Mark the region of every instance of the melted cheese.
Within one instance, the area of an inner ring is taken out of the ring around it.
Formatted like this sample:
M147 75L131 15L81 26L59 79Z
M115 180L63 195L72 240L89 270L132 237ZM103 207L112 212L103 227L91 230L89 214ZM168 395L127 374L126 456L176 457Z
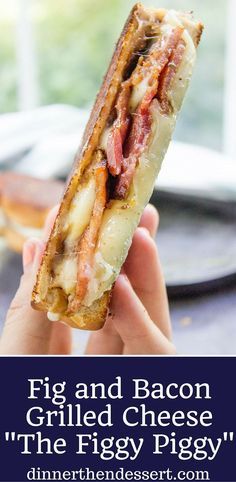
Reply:
M48 311L47 316L49 320L54 322L55 321L60 321L60 314L58 313L49 312Z
M131 113L132 112L134 112L142 100L147 90L149 81L149 77L145 77L143 80L133 87L130 99L130 104L129 104Z
M77 264L76 255L64 254L66 255L60 255L56 256L53 267L54 277L52 283L52 287L59 287L63 288L64 292L68 295L74 292L76 286L77 276Z
M138 224L141 215L145 206L148 202L153 189L156 177L160 169L162 160L167 149L175 123L176 115L166 117L156 109L153 113L152 139L150 143L148 151L142 155L134 177L133 187L127 200L113 200L110 204L110 208L105 211L100 231L99 239L96 250L93 271L84 304L90 306L93 301L101 297L104 291L109 290L112 286L116 278L127 255L132 239L133 234Z
M173 108L173 113L169 115L164 114L159 110L157 102L152 108L152 132L148 148L142 155L134 176L133 184L127 200L112 200L104 213L98 241L96 248L91 278L83 305L89 306L101 297L103 293L111 288L117 276L126 257L131 244L133 235L145 206L148 202L154 187L155 179L158 174L175 126L177 113L181 105L194 66L196 51L192 39L185 29L183 35L186 45L185 54L168 96ZM64 226L67 233L66 243L72 242L79 237L89 222L95 197L95 187L92 183L75 196L69 215L68 225ZM61 286L67 294L73 293L75 289L77 273L77 265L76 258L66 256L57 262L56 271L56 286ZM142 98L146 90L148 79L144 79L139 85L135 86L131 99L130 109L134 110ZM163 33L167 33L172 27L181 23L174 11L167 13L165 20L170 25L162 24ZM100 145L105 151L109 129L105 129L100 140ZM50 320L53 317L49 313Z
M65 251L63 255L56 255L53 265L53 269L54 275L52 283L52 287L61 287L67 295L74 292L77 280L77 257L74 251L76 244L86 228L90 221L96 195L95 179L91 178L87 185L85 186L76 193L71 203L63 230L65 237L64 243Z
M103 132L100 139L100 143L99 145L100 149L104 150L105 151L106 151L108 139L109 133L111 132L112 126L108 127L106 127Z
M65 225L63 230L66 235L65 244L69 245L74 244L75 241L79 239L82 234L89 223L91 216L96 195L95 180L94 178L91 178L87 185L78 191L75 195L71 203Z
M87 294L85 298L84 303L89 306L97 299L101 297L104 291L109 290L112 286L117 276L126 257L132 241L133 234L139 221L140 217L145 206L148 202L154 187L155 180L158 174L175 126L177 114L183 100L192 72L195 60L196 52L192 39L185 29L183 36L186 44L185 53L177 74L172 84L172 87L169 93L169 99L173 108L173 113L170 115L165 115L159 111L157 104L153 107L152 114L153 119L152 128L152 134L148 149L142 155L134 176L133 187L127 199L123 201L113 200L109 209L105 211L95 255L95 261L92 275ZM166 21L174 26L180 23L174 12L169 12L166 17ZM140 93L143 88L144 83L141 88L135 93L135 99L139 98Z

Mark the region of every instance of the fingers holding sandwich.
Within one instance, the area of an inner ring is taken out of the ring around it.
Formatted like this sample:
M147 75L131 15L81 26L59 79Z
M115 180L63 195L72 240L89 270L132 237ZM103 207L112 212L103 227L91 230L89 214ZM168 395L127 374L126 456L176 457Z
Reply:
M30 294L32 290L38 268L45 246L43 242L36 238L32 238L25 242L23 253L23 264L24 272L21 278L20 285L10 306L7 316L0 344L0 352L8 354L48 354L51 332L51 325L45 314L41 312L37 312L31 308L30 301Z
M155 241L150 236L149 231L143 227L137 229L134 236L131 250L129 252L125 265L125 271L136 294L149 314L150 317L167 338L171 339L171 327L168 302L165 283Z
M106 321L104 326L101 330L91 333L87 345L86 349L85 354L90 355L122 355L124 345L119 333L116 329L109 314Z
M112 299L111 310L114 314L113 323L124 343L124 354L173 354L176 350L170 341L171 335L171 327L168 302L164 280L159 259L156 245L150 234L154 237L158 224L158 215L154 207L148 206L144 212L139 227L135 233L130 251L124 267L126 275L121 274L115 285Z
M121 274L117 280L114 288L111 306L111 310L113 314L113 322L124 343L124 349L123 354L139 355L142 354L163 354L170 355L175 353L175 349L172 343L168 340L160 329L153 323L147 311L135 292L128 278L125 274Z
M71 349L71 336L69 327L58 323L53 323L48 320L46 313L33 310L30 303L31 295L36 275L45 247L45 242L37 238L30 238L24 243L23 254L23 274L21 278L20 285L12 302L8 311L7 316L0 343L0 354L63 354L70 353ZM59 207L50 210L45 226L44 239L46 240L49 234Z
M165 289L155 244L151 236L154 237L158 224L158 215L154 207L148 205L142 215L139 227L136 231L130 251L125 266L128 277L122 273L115 284L111 307L112 316L109 316L103 329L93 334L90 338L87 350L87 354L104 354L171 353L175 350L165 336L170 336L170 328L168 306ZM70 354L72 342L70 328L60 323L49 322L45 313L33 310L30 305L30 295L38 267L45 248L45 242L32 238L25 243L23 255L23 261L24 271L19 288L9 310L0 345L0 352L10 354ZM44 240L48 237L56 216L58 209L56 206L49 214L45 228Z
M152 204L148 204L145 208L140 220L139 225L139 227L142 227L147 229L152 237L154 238L156 234L159 224L159 215L157 210Z
M87 345L86 354L121 354L123 351L123 342L112 321L109 315L103 328L97 332L91 334ZM158 227L159 221L159 216L157 211L153 205L148 204L145 209L141 217L139 226L144 228L148 233L149 231L149 236L155 236ZM133 249L133 242L130 251L131 253Z
M117 280L113 292L110 313L103 329L90 335L86 354L115 354L124 353L128 354L147 353L161 354L174 352L174 347L169 341L171 334L170 320L165 285L155 244L152 238L156 234L159 218L157 210L149 204L145 209L140 221L139 227L136 231L123 272Z
M51 322L51 334L49 348L49 354L51 355L66 354L70 354L72 349L72 333L70 327L64 324L56 322ZM57 205L49 211L45 224L43 238L46 242L49 237L55 221L59 209L59 205Z

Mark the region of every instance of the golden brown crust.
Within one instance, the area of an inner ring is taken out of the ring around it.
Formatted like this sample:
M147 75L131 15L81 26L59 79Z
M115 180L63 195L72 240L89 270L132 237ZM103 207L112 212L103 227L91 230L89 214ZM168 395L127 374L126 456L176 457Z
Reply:
M148 18L145 10L139 2L133 8L126 22L120 37L117 43L107 72L105 76L100 90L98 94L82 139L81 145L76 155L75 164L79 164L82 158L87 160L97 143L101 132L106 123L107 118L114 103L121 80L122 82L123 73L129 61L131 52L133 51L140 35L139 24L141 17L144 20ZM160 13L160 17L164 13L163 9ZM132 37L132 42L130 41Z
M69 182L66 189L49 241L48 241L38 274L32 297L32 307L44 310L48 310L49 306L45 298L46 290L45 285L48 284L50 277L49 266L50 260L55 253L57 244L57 233L60 233L60 219L67 210L84 170L90 163L92 154L96 147L101 133L105 126L112 107L113 107L121 81L134 47L134 43L139 40L140 34L138 22L141 15L147 16L141 4L137 4L133 8L128 18L116 47L109 67L101 88L97 96L91 115L84 133L81 145L77 153ZM106 302L106 310L107 312L109 296L105 295L97 302L96 307L92 306L89 310L80 310L80 318L86 321L86 327L94 325L100 327L105 323L104 308L104 299ZM93 322L89 322L89 317L93 318ZM68 317L64 320L68 323ZM90 315L85 314L89 311Z
M199 22L196 30L195 41L195 46L197 47L199 45L201 38L204 28L204 25L203 24Z
M186 14L184 13L179 15L184 27L187 29L191 36L195 46L197 48L200 42L201 37L204 29L204 25L200 22L193 21L192 14Z
M78 328L84 330L89 330L93 331L98 330L102 328L106 319L108 310L109 302L111 295L111 291L106 291L100 299L95 301L90 307L82 307L77 315L68 317L64 315L59 320L64 322L73 328ZM33 291L32 307L37 310L45 310L45 303L37 302L38 296L37 291Z
M63 222L63 216L67 211L73 196L80 181L84 171L91 161L92 155L97 146L101 134L107 122L110 113L114 105L120 85L134 49L139 43L142 36L141 32L144 27L144 23L152 22L154 19L161 22L166 12L165 10L152 10L146 9L140 4L136 4L133 8L123 30L117 45L109 67L98 95L83 137L81 145L77 153L71 175L69 179L65 194L41 263L32 297L32 306L37 309L50 311L50 301L47 300L47 288L50 282L50 262L56 252L58 240ZM110 293L108 292L88 308L84 307L81 308L77 317L63 317L62 319L68 324L86 329L99 329L104 324L108 307ZM200 34L200 30L196 36L196 44Z

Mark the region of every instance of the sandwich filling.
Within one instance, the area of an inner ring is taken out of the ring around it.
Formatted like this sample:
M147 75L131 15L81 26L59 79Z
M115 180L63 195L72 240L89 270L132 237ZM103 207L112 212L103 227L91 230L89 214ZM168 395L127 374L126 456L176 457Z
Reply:
M195 56L195 47L191 36L175 12L168 12L161 23L147 24L145 32L145 45L140 52L134 52L131 64L126 71L112 111L100 139L99 145L93 156L92 162L83 175L83 180L73 198L62 226L62 239L52 262L50 284L47 298L52 310L48 318L55 319L60 318L59 313L64 313L68 316L74 316L82 306L89 306L111 287L127 254L132 239L132 235L145 205L148 201L164 155L169 143L179 109L192 72Z

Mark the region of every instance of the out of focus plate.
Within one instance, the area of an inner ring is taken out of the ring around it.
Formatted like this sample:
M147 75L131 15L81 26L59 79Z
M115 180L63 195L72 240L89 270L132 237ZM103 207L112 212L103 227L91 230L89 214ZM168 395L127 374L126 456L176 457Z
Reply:
M158 209L160 216L160 225L157 237L157 242L168 290L170 296L179 296L199 294L208 291L236 282L236 203L212 200L186 195L173 194L155 190L151 201Z

